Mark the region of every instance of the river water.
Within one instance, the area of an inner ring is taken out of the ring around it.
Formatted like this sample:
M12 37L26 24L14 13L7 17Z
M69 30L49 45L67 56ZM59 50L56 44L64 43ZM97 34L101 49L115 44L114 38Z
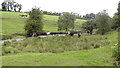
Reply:
M66 36L66 34L58 34L54 35L42 35L37 37L44 37L57 36ZM7 41L11 41L15 40L18 41L26 39L24 38L20 39L10 39L4 40L0 40L0 43L3 43Z

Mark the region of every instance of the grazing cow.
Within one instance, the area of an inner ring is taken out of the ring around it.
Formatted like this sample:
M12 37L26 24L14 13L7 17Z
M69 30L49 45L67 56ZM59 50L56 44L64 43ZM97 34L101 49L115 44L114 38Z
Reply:
M80 34L82 33L78 32L78 38L82 35Z
M70 36L74 36L74 31L68 31L68 33Z
M87 34L90 34L90 31L87 31Z
M50 35L50 32L47 32L47 35Z
M18 15L21 17L27 18L29 16L27 15Z

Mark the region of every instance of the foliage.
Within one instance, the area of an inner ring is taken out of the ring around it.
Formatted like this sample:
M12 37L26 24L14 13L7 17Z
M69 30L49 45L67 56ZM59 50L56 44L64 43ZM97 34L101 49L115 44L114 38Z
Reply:
M114 51L113 56L114 57L116 62L114 64L118 66L120 66L120 45L118 44L115 45L116 47Z
M74 29L72 28L74 28L75 17L71 14L67 12L64 12L62 16L59 17L58 22L58 30L66 30L66 31L70 28Z
M117 64L116 65L120 66L120 2L119 0L118 7L118 23L119 21L118 28L118 35L119 35L118 39L118 43L116 49L114 53L115 61L117 61Z
M83 19L95 19L96 18L96 14L92 13L84 15L83 14Z
M95 21L96 20L88 20L88 21L82 24L82 28L84 29L91 34L92 34L93 29L95 29L97 27Z
M12 35L2 35L2 40L12 39L14 36Z
M42 18L42 13L40 9L38 8L32 8L32 11L28 14L30 15L28 20L27 21L25 26L25 30L27 34L33 34L31 35L36 34L42 32L43 27Z
M32 38L25 39L23 40L18 42L14 41L10 42L5 42L3 45L3 47L8 47L6 46L12 47L16 49L18 50L16 51L24 52L28 52L37 53L42 52L40 53L46 52L50 52L57 53L67 51L72 51L76 50L89 49L97 48L108 45L111 43L108 41L106 36L97 36L91 35L93 36L81 36L81 38L79 38L76 36L73 37L69 36L53 37L39 38L40 37ZM4 50L3 51L4 53Z
M115 13L111 21L111 28L116 30L119 26L119 19L118 21L119 17L118 19L118 13Z
M2 10L5 11L7 10L6 5L6 3L4 2L0 5L2 6Z
M17 3L17 2L10 0L12 1L9 0L7 1L5 1L1 4L3 12L4 11L16 11L14 12L19 11L20 12L22 8L22 5ZM18 10L17 11L17 9L18 9Z
M96 31L100 34L104 35L106 33L110 31L110 25L108 23L109 18L110 18L107 12L106 11L106 10L103 11L98 13L96 19L97 25L98 29L97 27L98 31Z
M104 43L104 39L108 40L109 42L110 40L110 44L104 44L108 46L106 46L102 47L94 49L83 50L73 51L65 51L62 53L49 53L51 52L43 53L20 53L10 54L2 56L3 67L4 66L115 66L113 65L114 59L110 56L112 56L114 47L114 44L116 44L118 40L118 35L117 35L118 33L114 31L114 32L104 35L82 35L80 40L81 40L81 42L78 43L81 43L83 39L85 37L90 39L88 40L93 40L93 43L95 43L93 37L95 38L96 36L96 41L101 38L101 40L98 40L98 42L103 40L103 44ZM44 37L43 41L45 42L50 41L50 39L48 39L52 37L48 37L47 36L46 41ZM42 45L47 45L46 43ZM23 47L21 46L19 45L19 47ZM78 37L73 37L76 38ZM30 44L32 43L31 41ZM57 47L56 50L58 49ZM31 40L30 38L29 40ZM22 40L21 42L23 42ZM35 43L34 41L33 43ZM51 43L53 43L52 41ZM20 44L20 41L19 42ZM15 42L14 43L15 45ZM17 42L16 43L17 45ZM11 47L11 44L10 45Z
M119 0L118 7L118 23L119 21L118 26L119 28L120 26L120 2Z

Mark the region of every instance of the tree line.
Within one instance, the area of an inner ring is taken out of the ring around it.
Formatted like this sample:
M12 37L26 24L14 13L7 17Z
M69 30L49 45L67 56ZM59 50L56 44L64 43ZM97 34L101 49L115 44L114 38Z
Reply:
M99 34L103 35L112 30L114 30L118 29L119 25L120 26L119 22L118 13L115 13L114 17L112 18L109 16L106 10L104 10L96 14L95 19L89 19L87 22L83 23L81 28L85 31L91 34L94 32L92 31L96 29L96 32ZM30 33L34 34L32 33L39 33L35 30L38 30L39 32L39 28L41 32L42 30L43 26L42 23L41 19L42 21L42 17L43 13L42 10L34 8L33 8L31 12L29 12L30 18L27 22L30 22L25 25L29 25L25 27L25 31L26 30L28 34ZM70 30L74 30L75 25L74 27L74 25L76 18L74 14L67 12L63 12L62 15L59 16L57 24L58 24L58 31L63 30L67 31ZM41 24L39 27L38 24L41 20ZM38 19L36 18L41 17ZM32 20L36 19L35 20L35 21ZM36 21L38 20L39 20L38 22ZM87 15L89 16L88 13ZM36 23L34 22L36 22L38 23ZM32 19L33 18L35 19Z
M96 14L92 13L84 15L83 16L77 13L71 12L70 14L74 15L76 18L77 19L95 19L96 18ZM52 15L60 16L64 14L60 12L53 12L49 11L51 12L47 11L43 11L43 14Z
M115 61L115 65L120 66L120 35L119 37L120 33L120 0L118 4L118 10L117 8L118 12L114 15L113 20L114 24L113 22L113 27L114 29L118 29L118 42L114 52L113 58L114 56L116 63Z
M2 11L9 11L20 12L22 9L22 5L18 3L13 0L9 0L11 1L7 0L9 1L4 0L4 3L3 1L1 5L2 7ZM78 19L95 19L96 18L96 14L92 13L84 15L83 16L77 13L71 12L72 16L73 15ZM51 12L47 11L43 11L42 10L43 14L52 15L60 16L64 14L60 12L53 12L49 11Z
M9 11L20 12L22 8L22 5L12 0L10 1L8 0L7 2L6 0L1 4L2 8L2 11Z

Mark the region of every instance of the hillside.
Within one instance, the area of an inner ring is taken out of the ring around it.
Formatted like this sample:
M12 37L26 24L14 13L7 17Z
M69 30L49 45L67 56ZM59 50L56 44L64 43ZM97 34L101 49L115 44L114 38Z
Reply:
M25 13L13 12L4 12L0 12L0 15L2 13L2 18L1 17L0 20L2 19L2 26L1 25L0 27L2 27L2 31L3 34L10 33L16 33L14 32L24 33L24 28L25 22L27 19L28 18L23 18L18 15L22 14L26 14ZM44 26L43 30L45 31L56 32L57 30L57 21L59 16L47 15L43 15L43 20ZM87 20L76 19L75 25L75 29L78 30L79 30L82 23L86 21Z
M115 45L117 44L118 40L117 41L118 36L118 32L114 31L112 31L105 35L99 35L97 34L93 35L81 34L81 36L79 39L76 35L72 37L71 36L57 37L59 36L53 37L39 38L28 38L22 41L12 41L10 44L7 42L1 45L5 46L3 53L5 52L7 53L3 56L2 57L3 62L3 66L113 66L114 60L113 56L112 58L113 52L114 48L115 50ZM1 15L2 13L2 17L0 17L0 20L2 20L2 25L0 25L1 28L2 26L2 30L3 34L15 33L16 32L20 33L24 33L24 28L25 22L27 19L28 18L23 18L18 15L22 14L26 14L25 13L13 12L0 12ZM57 21L59 16L45 15L43 15L44 31L56 32L57 30ZM75 30L80 30L81 24L87 21L85 20L77 19L75 23ZM98 46L100 47L90 48L90 49L87 47L91 46L95 46L93 45ZM58 52L56 52L62 49L64 49L64 51ZM38 49L35 48L39 48L39 52L36 52ZM70 45L72 46L69 46ZM82 49L79 49L80 48ZM32 51L29 51L30 50ZM41 50L43 51L40 51Z
M99 48L93 49L82 50L72 51L67 51L60 53L50 53L52 52L44 53L28 53L24 52L26 53L9 54L2 57L3 59L3 66L113 66L114 58L112 58L114 47L115 49L115 43L116 45L118 41L117 39L118 35L117 37L117 32L112 32L107 35L103 36L99 35L83 35L82 37L84 38L85 36L89 38L92 37L103 37L103 38L107 37L107 40L106 41L109 41L110 43L110 44L103 46ZM105 41L106 40L101 40L101 41L105 42ZM93 41L94 41L94 39L90 39ZM104 43L106 44L108 42ZM38 41L34 42L35 43ZM45 46L47 46L46 44Z

